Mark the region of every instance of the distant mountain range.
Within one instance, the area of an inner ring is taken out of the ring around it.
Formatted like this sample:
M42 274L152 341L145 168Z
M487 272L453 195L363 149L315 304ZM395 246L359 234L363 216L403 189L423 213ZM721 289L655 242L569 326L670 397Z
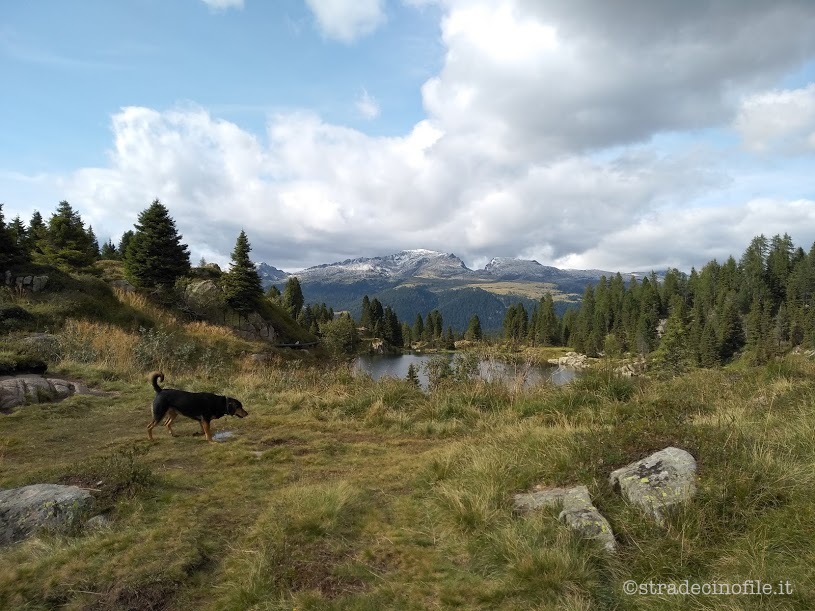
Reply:
M265 288L276 284L281 290L290 276L296 276L300 282L306 303L325 303L336 311L347 310L355 317L359 316L363 296L377 297L384 306L391 305L400 320L413 324L417 313L423 316L435 308L441 310L445 328L451 324L455 330L464 330L472 314L479 314L483 330L500 330L507 307L520 301L530 310L547 291L551 293L560 314L568 308L578 305L585 287L598 281L601 276L611 277L617 273L600 270L568 270L542 265L536 261L502 257L492 259L482 270L471 270L454 254L421 249L416 249L379 257L350 259L340 262L319 265L291 274L264 263L256 265Z

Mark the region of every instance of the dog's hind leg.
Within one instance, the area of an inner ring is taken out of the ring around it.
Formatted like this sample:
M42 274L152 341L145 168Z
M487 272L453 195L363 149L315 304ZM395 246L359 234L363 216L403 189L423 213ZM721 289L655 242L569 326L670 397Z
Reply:
M158 420L154 419L148 424L147 430L148 434L148 437L152 442L153 438L152 433L152 429L158 424Z
M166 426L171 436L175 437L175 435L172 429L172 425L177 418L178 414L175 410L171 409L168 411L168 415L163 425Z

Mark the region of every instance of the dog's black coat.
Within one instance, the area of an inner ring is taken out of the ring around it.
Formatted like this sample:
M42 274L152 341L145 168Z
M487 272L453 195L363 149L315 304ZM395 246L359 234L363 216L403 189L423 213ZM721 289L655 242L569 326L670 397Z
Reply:
M248 415L239 400L233 398L206 392L195 393L176 389L162 388L158 385L158 380L164 381L163 373L155 372L150 375L151 382L156 393L152 406L153 419L148 426L148 437L152 440L152 429L166 416L165 425L173 436L171 425L179 413L185 416L198 421L208 441L212 441L210 426L211 420L220 418L226 415L236 416L242 418Z

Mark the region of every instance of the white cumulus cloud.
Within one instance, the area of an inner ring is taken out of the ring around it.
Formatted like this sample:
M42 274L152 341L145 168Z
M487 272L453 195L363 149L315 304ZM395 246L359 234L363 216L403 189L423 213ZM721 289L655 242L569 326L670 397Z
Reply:
M374 31L387 19L384 10L384 0L306 0L306 4L313 14L322 33L328 38L337 40L344 43L352 43L357 39Z
M357 109L361 116L369 120L377 118L381 114L381 109L376 99L372 96L371 96L367 90L363 89L355 104Z
M212 9L218 11L224 11L233 8L238 9L242 9L244 6L244 0L201 0Z
M753 151L764 152L772 150L795 153L815 150L815 84L811 84L806 87L792 90L773 90L752 95L744 100L735 121L735 128L741 135L746 148Z

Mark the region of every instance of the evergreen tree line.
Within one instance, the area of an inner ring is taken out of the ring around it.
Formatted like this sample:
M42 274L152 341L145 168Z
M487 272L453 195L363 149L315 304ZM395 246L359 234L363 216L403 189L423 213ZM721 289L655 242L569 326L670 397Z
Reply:
M27 226L18 215L11 222L6 223L0 203L0 267L4 268L31 262L63 268L79 268L88 266L101 257L99 245L93 229L90 225L86 228L80 216L67 201L62 201L46 224L39 212L35 211Z
M98 260L122 260L125 278L138 288L164 290L172 288L178 279L191 271L189 252L177 230L167 208L156 198L149 207L140 213L133 230L125 231L117 247L110 239L100 248L92 227L88 225L87 230L81 217L67 201L62 201L46 224L36 210L27 226L17 217L6 225L0 204L0 268L30 263L48 265L67 270L79 270L90 267ZM221 282L227 305L243 316L255 311L263 294L260 278L249 256L251 249L246 233L241 230L232 254L230 271L222 276Z
M359 325L371 336L383 339L393 346L410 348L414 343L421 342L432 347L450 349L455 349L455 341L462 338L477 341L482 339L480 320L476 314L472 316L465 334L457 336L450 324L445 333L442 314L437 308L423 316L418 313L412 326L406 322L400 322L394 310L389 306L383 307L378 298L371 299L366 294L362 301Z
M566 345L592 356L607 352L651 354L658 364L673 370L694 366L710 367L725 362L742 352L753 362L760 363L794 346L815 347L815 245L807 252L794 245L788 234L768 238L762 235L754 238L739 260L731 256L722 264L713 259L698 271L694 268L687 274L671 268L660 281L655 273L641 279L632 276L627 283L619 273L585 288L579 308L569 310L559 319L555 314L551 296L545 295L529 316L520 302L508 310L504 322L504 335L507 340L543 345Z

